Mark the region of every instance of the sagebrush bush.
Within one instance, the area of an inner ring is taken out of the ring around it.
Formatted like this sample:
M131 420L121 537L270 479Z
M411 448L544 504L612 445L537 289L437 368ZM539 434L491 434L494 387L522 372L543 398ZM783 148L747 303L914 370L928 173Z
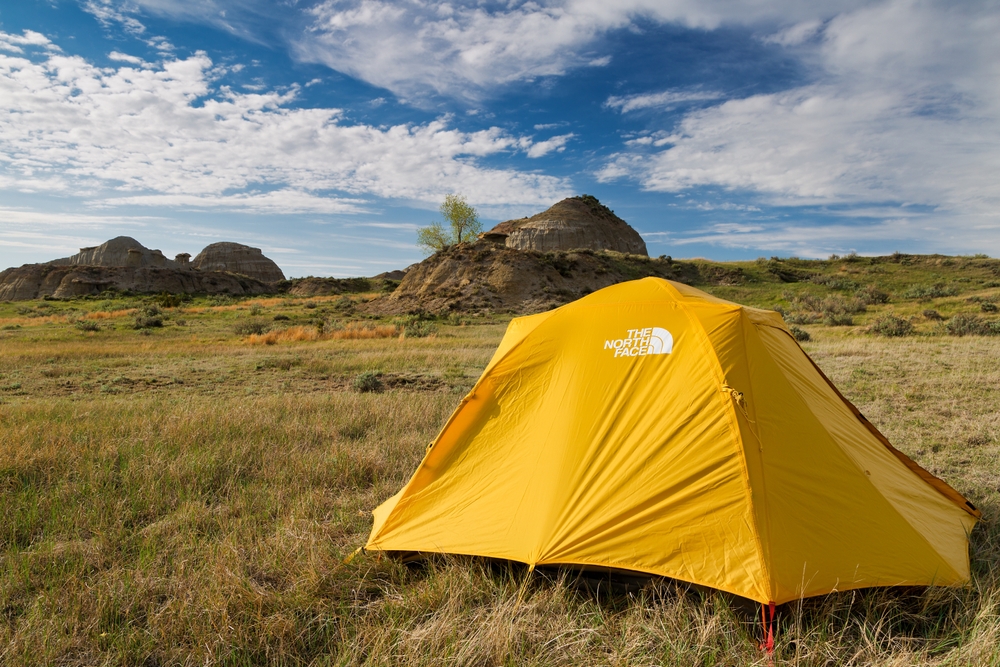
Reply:
M929 300L935 298L947 297L956 295L959 291L957 287L940 283L936 283L932 285L914 285L903 292L902 297L906 299L910 299Z
M974 315L962 314L958 314L949 320L945 325L945 330L948 334L956 336L977 335L981 336L996 335L1000 334L1000 322L996 321L990 321Z
M890 314L879 317L868 327L867 332L882 336L891 337L900 337L912 334L914 330L913 324L908 320Z
M143 329L158 328L163 326L163 318L158 315L153 316L141 315L136 315L133 325L133 329Z
M846 313L827 312L823 320L826 325L831 326L850 326L854 324L852 316Z
M95 332L100 330L100 326L95 322L91 320L82 319L75 322L74 321L74 325L78 330L86 332Z
M242 336L259 335L263 334L270 330L270 324L265 320L257 318L240 320L233 327L235 333Z
M380 373L367 371L357 375L353 383L354 390L362 393L374 393L381 392L384 387Z
M858 284L851 280L840 276L824 274L811 276L810 281L816 284L823 285L835 290L842 290L846 291L858 289Z
M998 306L994 303L986 301L980 304L980 308L982 312L998 312Z
M806 331L796 326L792 325L789 329L796 341L802 342L811 340L810 334Z
M872 305L888 303L890 296L888 293L879 289L874 285L867 285L855 291L855 296L867 305Z
M926 309L921 313L925 319L937 321L943 321L944 317L936 310L932 309Z
M431 323L424 321L415 321L404 326L403 330L406 337L418 338L430 336L436 334L437 330L437 327Z

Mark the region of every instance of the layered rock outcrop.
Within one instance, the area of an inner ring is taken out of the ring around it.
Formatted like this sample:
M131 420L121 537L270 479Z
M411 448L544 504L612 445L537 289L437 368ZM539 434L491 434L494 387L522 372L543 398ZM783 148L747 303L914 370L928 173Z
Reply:
M277 282L286 278L275 262L263 255L261 249L230 242L219 242L211 244L202 250L190 263L193 268L204 271L227 271L252 277L265 282Z
M247 295L262 294L275 291L272 285L249 277L221 271L198 271L163 267L89 266L57 265L50 264L30 264L0 272L0 301L24 300L48 297L63 298L99 294L107 290L128 291L143 293L183 293Z
M191 268L203 271L225 271L241 274L265 282L277 282L286 278L275 262L263 255L261 249L231 242L213 243L206 247L192 260L189 253L180 253L172 260L166 258L160 250L147 248L134 238L120 236L94 247L82 248L78 254L65 258L54 260L47 263L55 265L117 267Z
M627 254L648 255L645 243L639 234L626 222L592 196L584 195L562 200L545 211L527 218L505 221L480 236L483 240L514 249L546 252L553 251L568 251L577 249L608 250Z
M48 262L55 265L100 266L107 267L116 266L172 268L176 266L175 262L166 258L161 251L147 248L133 238L125 236L118 236L98 246L82 248L78 254Z
M30 264L0 272L0 301L32 299L47 296L61 298L101 293L107 289L145 293L224 293L238 295L270 293L275 291L274 283L285 279L281 269L258 249L235 243L217 243L209 245L192 261L188 253L180 253L172 260L166 258L161 251L147 248L132 237L119 236L98 246L82 248L78 254L41 264Z

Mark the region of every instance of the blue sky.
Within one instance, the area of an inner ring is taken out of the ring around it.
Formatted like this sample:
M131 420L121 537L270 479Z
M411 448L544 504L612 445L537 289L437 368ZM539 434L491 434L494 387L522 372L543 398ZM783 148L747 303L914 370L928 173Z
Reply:
M485 226L542 210L567 195L595 194L643 235L651 254L721 259L903 252L1000 255L1000 7L997 3L677 0L591 0L430 3L419 0L24 0L0 5L0 267L48 260L125 233L171 256L226 239L260 247L290 275L370 275L420 260L414 230L438 218L436 208L446 194L460 193L479 209Z

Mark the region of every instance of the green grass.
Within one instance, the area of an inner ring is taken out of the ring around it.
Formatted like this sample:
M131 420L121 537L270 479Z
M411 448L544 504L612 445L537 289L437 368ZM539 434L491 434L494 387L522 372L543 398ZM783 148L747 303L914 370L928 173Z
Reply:
M430 322L384 321L428 335L370 339L325 339L270 345L250 345L235 327L243 318L267 318L277 328L347 325L354 302L372 296L330 297L195 301L161 309L162 328L135 330L135 310L148 306L143 298L0 304L0 663L15 665L396 665L767 664L758 647L758 622L726 596L657 584L630 595L581 591L566 572L541 573L473 558L441 557L413 567L362 553L347 566L341 560L366 541L372 509L406 481L430 441L489 359L505 328L504 318L461 317ZM860 258L817 263L782 261L783 270L834 276L834 281L781 283L769 261L742 263L745 284L707 287L721 297L803 313L796 304L855 298L849 281L887 291L890 300L853 314L854 326L798 325L811 334L804 347L837 385L899 448L972 499L986 517L972 534L973 583L967 589L883 590L836 594L791 605L783 617L775 662L800 665L1000 665L1000 530L995 519L1000 511L1000 336L953 336L922 311L936 308L946 321L961 313L991 318L972 298L993 299L991 259L915 258L885 265ZM887 337L866 333L870 323L890 312L915 324L911 336ZM364 373L379 374L382 392L358 392L353 385ZM118 312L90 332L74 324L92 312ZM955 294L935 297L907 289L940 283L957 286Z

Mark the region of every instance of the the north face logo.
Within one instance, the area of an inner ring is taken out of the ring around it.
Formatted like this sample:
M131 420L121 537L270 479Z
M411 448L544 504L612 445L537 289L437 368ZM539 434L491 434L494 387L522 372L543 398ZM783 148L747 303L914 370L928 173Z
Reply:
M633 329L627 330L625 338L605 340L604 350L614 350L614 357L632 357L672 353L673 341L672 335L665 329L656 327L641 329Z

